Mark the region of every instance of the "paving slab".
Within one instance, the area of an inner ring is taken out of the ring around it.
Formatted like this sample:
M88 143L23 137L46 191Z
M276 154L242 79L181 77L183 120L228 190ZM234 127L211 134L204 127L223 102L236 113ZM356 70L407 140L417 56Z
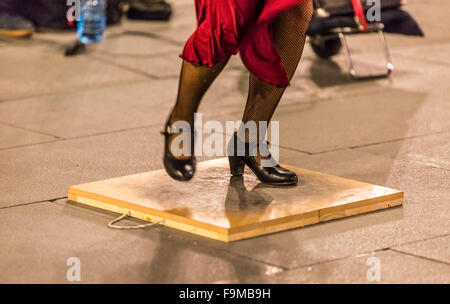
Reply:
M263 276L246 279L248 283L285 283L289 284L296 283L347 284L353 284L357 283L364 284L396 284L400 283L407 284L432 284L441 283L448 284L450 281L450 266L444 264L409 256L388 250L369 254L364 254L344 259L301 268L296 270L281 272L275 274L271 276ZM368 275L375 265L373 259L377 259L375 263L379 262L380 268L380 272L379 282L373 274Z
M296 106L280 107L274 115L274 120L280 121L280 140L289 143L286 147L314 153L364 145L374 143L450 130L450 124L447 113L440 104L428 102L426 94L396 89L383 89L376 93L365 94L364 99L360 96L341 98L337 97L333 102L314 102L310 104ZM431 124L420 123L424 121L434 121Z
M450 170L450 133L444 133L442 134L438 134L402 140L383 144L378 144L360 148L360 150L378 155L387 156L396 159L401 159L419 163L429 166Z
M392 51L393 56L399 56L405 57L416 60L423 60L431 62L439 63L446 66L450 69L450 60L447 55L450 51L450 43L446 42L440 43L435 43L424 45L420 47L415 47L411 48L403 47Z
M446 199L450 194L450 182L448 170L437 168L420 163L401 160L396 160L392 158L372 154L360 149L350 149L305 157L297 152L284 149L280 149L280 155L281 161L295 166L299 166L308 169L353 179L401 190L405 192L405 200L410 203L417 202L429 203L434 202L435 205L442 202L442 206L446 206ZM442 181L436 184L436 180Z
M392 248L397 251L413 255L446 263L450 266L450 236L446 236L438 237L431 239L412 243L399 246Z
M120 130L153 125L163 125L165 117L169 112L176 98L177 82L168 80L162 81L149 80L135 84L128 84L111 87L94 89L86 91L79 91L62 95L54 95L18 100L7 101L0 103L0 120L12 124L65 138L89 135Z
M0 149L15 147L29 144L33 144L45 142L54 141L56 138L53 136L38 133L7 125L0 123Z
M31 43L30 45L26 44L21 45L13 44L0 50L0 56L2 58L2 68L0 71L0 77L2 81L0 84L0 100L16 99L20 98L70 92L139 81L148 78L142 75L112 66L97 60L93 60L87 56L65 57L63 55L64 49L50 45L35 44Z
M59 141L43 144L5 150L0 151L0 172L14 172L14 174L6 174L0 181L0 207L37 201L46 200L67 196L67 190L69 185L113 177L148 171L162 167L162 148L163 143L159 128L149 128L76 139L68 141Z
M0 57L5 58L3 67L0 72L0 76L3 80L0 86L0 100L16 99L31 96L39 96L58 93L63 93L92 88L115 85L128 82L133 82L145 79L145 77L98 61L94 61L86 56L81 56L69 58L63 56L61 50L46 46L37 45L20 47L14 46L8 46L0 50ZM58 69L54 68L56 65Z
M0 282L5 283L69 283L66 278L66 273L69 269L66 263L70 257L79 258L81 265L81 283L211 283L233 279L243 280L250 275L260 276L278 269L270 266L237 257L214 249L201 246L197 243L187 242L174 238L169 234L160 234L152 228L137 230L115 230L107 227L107 223L117 217L113 214L100 213L95 210L73 206L69 204L49 203L42 203L0 210L0 225L2 229L15 232L0 234L0 240L3 245L0 249ZM126 221L122 225L134 225L138 222Z
M0 102L0 121L19 126L25 128L54 135L59 137L68 138L154 125L162 128L168 115L176 100L178 84L178 79L168 79L164 80L147 80L134 83L74 92L70 93ZM200 108L201 113L209 114L212 120L230 111L243 112L247 93L241 91L241 80L247 82L248 73L241 79L242 71L230 69L224 72L206 95Z

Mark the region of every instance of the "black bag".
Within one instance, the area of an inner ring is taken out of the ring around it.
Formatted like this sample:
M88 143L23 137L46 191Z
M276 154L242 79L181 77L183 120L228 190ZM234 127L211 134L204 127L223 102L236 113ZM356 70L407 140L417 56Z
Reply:
M424 35L423 31L413 17L407 12L398 8L391 9L383 9L381 16L381 21L384 25L384 32L423 37ZM313 16L308 28L307 33L310 36L327 34L332 29L339 27L348 27L353 28L357 27L353 15L336 15L338 16L324 18Z
M69 8L66 4L67 0L0 0L0 12L21 16L33 22L37 28L66 29L72 28L67 20L66 15ZM122 14L122 10L121 6L122 0L107 0L107 24L114 24L120 22Z
M314 0L314 6L317 10L317 8L321 8L325 10L331 17L341 15L348 15L353 14L353 8L351 0ZM396 8L400 7L403 1L401 0L380 0L381 9L385 9ZM367 1L361 1L364 11L366 11L371 7L367 5Z

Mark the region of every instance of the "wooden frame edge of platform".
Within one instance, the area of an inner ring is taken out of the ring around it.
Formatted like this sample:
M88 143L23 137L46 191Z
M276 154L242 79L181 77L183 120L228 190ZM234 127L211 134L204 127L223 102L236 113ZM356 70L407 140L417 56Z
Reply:
M302 215L293 215L266 222L264 224L258 223L246 226L243 226L230 229L229 241L235 241L260 236L271 233L288 230L333 220L357 215L399 206L403 205L404 195L403 191L396 193L380 197L377 199L370 199L345 205L321 209L301 214ZM260 228L256 226L261 225Z
M179 220L181 217L171 214L167 217L165 217L166 213L156 210L156 213L162 213L159 215L149 214L155 210L136 205L124 202L119 203L118 201L101 196L110 202L104 202L97 199L90 198L85 195L80 194L81 190L70 187L68 193L68 200L93 207L121 214L126 214L132 217L173 228L198 235L225 242L229 242L229 236L228 229L211 225L193 220L186 219L192 223L189 223L185 220Z
M400 192L343 205L330 207L308 212L301 214L297 214L260 223L255 223L250 225L232 228L223 228L204 223L156 210L94 194L70 187L68 193L68 200L105 210L121 214L125 214L142 220L160 224L166 226L212 239L224 242L230 242L265 235L271 233L283 231L332 220L399 206L403 204L404 197L404 193ZM88 195L94 197L89 199Z
M249 238L261 236L268 234L306 226L314 224L319 223L319 211L312 211L306 213L293 215L287 217L279 218L261 223L257 223L245 226L238 227L230 229L229 241L236 241Z
M350 204L344 205L348 208L344 208L344 206L338 206L326 208L319 210L319 222L323 222L346 217L362 214L394 207L401 206L404 200L404 192L399 192L377 198L368 199Z

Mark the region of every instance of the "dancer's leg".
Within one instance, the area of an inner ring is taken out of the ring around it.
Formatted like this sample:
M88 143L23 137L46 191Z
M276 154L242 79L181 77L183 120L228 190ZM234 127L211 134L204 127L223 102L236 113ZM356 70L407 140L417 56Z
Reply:
M212 67L194 65L185 60L183 61L180 76L177 100L170 116L170 126L177 121L185 121L189 123L192 129L193 127L194 114L197 110L201 100L207 90L226 65L229 59L226 59ZM175 134L170 136L169 143L170 143L179 135ZM186 155L183 155L178 158L190 157Z
M273 25L272 31L274 44L280 55L289 77L292 78L296 70L303 51L306 38L306 33L313 11L313 5L311 0L305 0L304 2L282 13L276 20ZM257 123L261 121L270 121L279 102L285 90L285 87L277 87L261 80L251 74L249 82L249 89L248 98L243 117L243 122L254 121ZM246 134L246 141L256 141L258 138L249 138L249 134Z
M183 60L179 81L178 93L176 103L172 111L170 121L172 123L179 120L183 120L189 122L191 125L193 122L194 114L197 110L201 100L207 90L215 79L223 69L228 61L228 59L226 59L212 67L194 65L185 60Z

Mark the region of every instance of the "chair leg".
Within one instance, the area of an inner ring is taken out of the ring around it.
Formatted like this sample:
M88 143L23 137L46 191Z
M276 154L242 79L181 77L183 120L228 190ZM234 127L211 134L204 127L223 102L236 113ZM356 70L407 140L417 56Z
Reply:
M349 73L352 78L356 80L360 80L376 78L381 78L388 77L394 69L391 58L384 32L381 28L378 31L379 40L383 47L386 61L386 72L378 74L366 75L362 76L358 74L355 68L348 42L346 37L347 35L342 31L339 32L338 35L345 50L346 55L348 60L349 69Z

